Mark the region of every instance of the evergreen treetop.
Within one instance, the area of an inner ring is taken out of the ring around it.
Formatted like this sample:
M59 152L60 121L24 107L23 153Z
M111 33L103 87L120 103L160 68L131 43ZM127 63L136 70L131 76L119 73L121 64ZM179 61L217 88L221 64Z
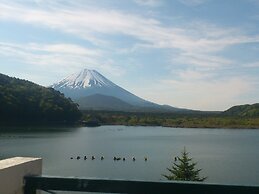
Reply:
M197 169L195 168L197 164L197 163L191 161L194 160L187 155L190 154L186 151L185 146L181 156L182 157L176 157L174 162L171 168L167 168L167 170L171 173L168 175L162 175L169 180L186 181L203 181L208 177L200 177L200 175L199 174L202 169Z

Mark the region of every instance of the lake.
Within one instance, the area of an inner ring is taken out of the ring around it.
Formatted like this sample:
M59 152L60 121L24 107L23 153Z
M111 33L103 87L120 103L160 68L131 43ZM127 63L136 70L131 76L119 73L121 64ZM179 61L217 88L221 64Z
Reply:
M18 156L43 157L43 173L46 175L56 175L123 179L154 180L156 181L165 180L160 174L167 174L166 168L171 166L174 157L178 155L185 147L194 161L198 162L198 167L203 169L201 174L209 177L205 182L232 184L259 185L259 130L213 129L188 129L182 128L148 127L110 126L103 126L94 128L81 127L79 128L27 129L13 130L9 132L0 132L0 159ZM113 156L126 157L126 161L113 161ZM86 160L81 159L85 154L89 158ZM88 159L93 155L97 158L94 160ZM81 156L79 160L69 158ZM148 161L144 162L144 157L148 157ZM131 158L134 156L136 159L135 163ZM100 156L104 156L104 160L100 160Z

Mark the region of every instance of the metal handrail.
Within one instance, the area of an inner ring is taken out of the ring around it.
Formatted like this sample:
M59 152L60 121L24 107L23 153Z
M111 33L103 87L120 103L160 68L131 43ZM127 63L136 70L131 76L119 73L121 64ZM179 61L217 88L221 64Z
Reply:
M180 194L188 194L192 193L203 194L259 194L259 186L251 186L231 185L213 184L197 182L165 181L156 182L152 181L142 181L120 180L100 179L84 178L68 177L64 177L42 176L27 176L23 179L25 180L24 194L36 194L36 190L59 191L73 191L90 192L113 193L146 194L173 194L171 193Z

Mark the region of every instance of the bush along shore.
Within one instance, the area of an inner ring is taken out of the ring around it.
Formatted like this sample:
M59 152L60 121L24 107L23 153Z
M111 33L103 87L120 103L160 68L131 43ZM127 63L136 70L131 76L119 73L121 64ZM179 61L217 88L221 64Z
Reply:
M234 116L226 115L222 113L212 114L190 114L164 113L137 113L129 112L131 113L123 112L119 112L97 111L83 111L83 121L86 123L95 123L96 126L105 125L115 125L138 126L161 126L165 127L188 128L227 128L242 129L246 129L250 128L259 129L259 117L246 117Z

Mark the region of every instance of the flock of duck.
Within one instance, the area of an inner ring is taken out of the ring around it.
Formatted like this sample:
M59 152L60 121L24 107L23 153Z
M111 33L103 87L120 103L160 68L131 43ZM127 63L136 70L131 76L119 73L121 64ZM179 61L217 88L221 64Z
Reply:
M126 161L127 158L125 157L118 157L114 156L113 159L115 161L120 161L118 160ZM86 160L89 159L94 160L97 158L94 156L89 157L91 158L87 158L87 156L86 156L82 157L83 158L82 159ZM70 157L71 161L73 159L80 160L82 158L80 156L76 156L78 157L73 158L75 157ZM136 161L136 157L132 157L131 159L132 161ZM101 155L100 160L104 160L104 156L102 156ZM144 161L146 161L149 159L146 157L144 157Z

